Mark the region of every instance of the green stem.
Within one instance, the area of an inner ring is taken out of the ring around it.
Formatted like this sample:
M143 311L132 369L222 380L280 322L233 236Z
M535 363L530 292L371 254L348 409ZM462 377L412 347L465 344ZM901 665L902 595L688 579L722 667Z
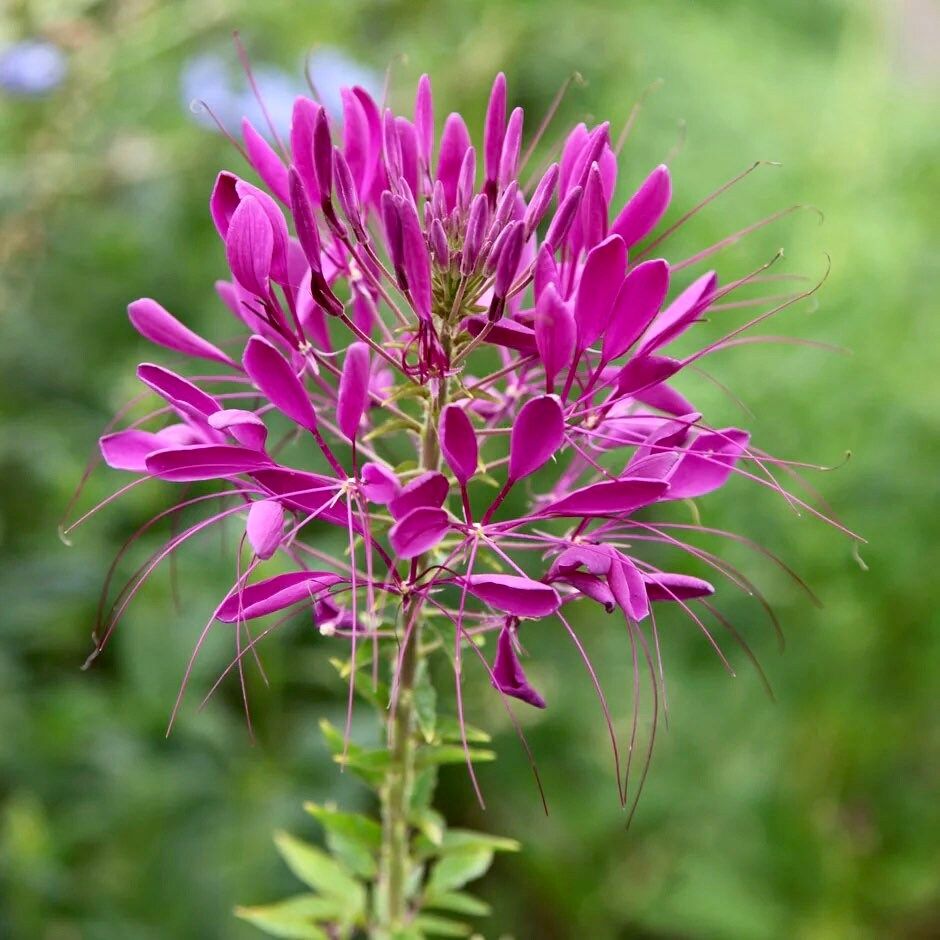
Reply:
M405 604L407 644L402 652L396 684L396 700L387 720L387 743L391 760L381 792L382 835L377 912L378 927L375 936L381 940L393 940L410 920L408 889L412 867L409 813L415 774L417 739L414 700L414 685L421 658L421 599ZM438 418L447 401L448 382L443 378L435 398L428 404L421 436L421 466L426 470L438 469L440 462L440 449L437 433ZM429 559L424 555L417 560L415 570L421 571ZM444 334L444 347L450 355L450 335Z

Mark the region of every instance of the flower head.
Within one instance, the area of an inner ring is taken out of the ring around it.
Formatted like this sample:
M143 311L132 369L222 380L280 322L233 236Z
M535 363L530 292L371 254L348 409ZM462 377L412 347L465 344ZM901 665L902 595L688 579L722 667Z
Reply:
M652 542L711 569L716 577L752 593L753 585L731 565L688 540L705 527L656 515L658 507L706 495L737 475L784 493L774 471L787 465L754 448L745 429L713 426L673 384L676 377L768 314L729 331L725 337L680 354L675 344L724 298L756 275L721 285L715 273L684 274L722 245L674 262L657 255L670 231L650 240L671 202L668 167L654 167L621 208L613 204L619 157L607 124L575 126L562 142L558 163L533 171L522 108L508 113L506 79L497 76L481 134L473 134L458 113L438 122L428 77L420 79L413 115L396 115L359 86L343 90L338 111L306 97L295 100L288 143L272 146L246 121L243 144L257 182L220 172L209 205L232 277L217 284L220 298L244 330L239 349L224 351L151 299L129 305L131 324L147 339L183 360L196 360L196 378L145 363L137 374L161 407L146 418L100 439L105 463L144 479L216 483L217 493L186 498L171 511L204 512L165 546L122 593L102 627L99 644L110 634L142 579L169 553L222 518L239 517L246 528L233 562L234 579L211 619L235 625L238 669L256 641L239 639L254 619L306 609L324 634L350 643L391 641L396 662L416 635L419 611L451 631L459 688L462 652L490 633L497 639L488 678L499 693L539 707L550 705L525 677L521 642L537 650L540 630L565 629L597 678L567 615L574 604L592 605L599 618L625 622L635 654L647 659L655 688L660 681L655 605L663 601L681 609L722 655L706 621L726 623L710 602L714 584L659 564ZM348 558L336 558L317 547L322 526L336 527L348 543ZM820 512L790 493L789 502Z

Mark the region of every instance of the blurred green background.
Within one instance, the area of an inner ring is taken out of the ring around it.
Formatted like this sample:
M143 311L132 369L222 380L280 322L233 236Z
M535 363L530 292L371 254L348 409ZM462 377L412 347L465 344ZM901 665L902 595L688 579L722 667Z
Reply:
M788 633L784 656L752 603L725 590L721 606L753 643L777 692L772 704L746 663L732 680L682 617L662 617L672 727L660 736L647 789L632 828L625 832L600 713L578 660L562 636L531 638L531 676L552 707L524 717L552 808L544 818L520 748L483 676L468 684L472 719L494 731L501 759L481 774L489 809L480 812L461 767L444 776L440 802L450 819L523 839L525 852L500 859L481 889L497 910L481 932L491 938L924 938L940 936L940 623L931 586L940 566L940 317L938 291L940 8L930 0L778 0L657 0L622 2L407 0L167 0L4 0L0 45L40 36L64 51L67 74L46 96L0 88L0 465L0 640L0 936L14 940L208 940L257 936L229 914L234 903L259 903L297 890L268 841L275 826L315 836L302 799L362 802L365 794L325 759L316 721L342 713L344 695L325 660L324 641L298 628L265 647L272 686L252 688L257 743L250 742L233 683L200 714L194 693L169 741L163 731L190 648L228 574L217 539L193 548L181 563L183 608L175 610L166 573L151 580L95 668L82 673L100 583L119 542L170 498L161 487L142 488L78 531L69 550L55 530L100 428L134 391L133 365L152 354L126 323L125 303L149 294L212 337L230 326L211 289L225 262L205 207L217 168L244 169L226 140L195 122L186 102L198 94L222 109L217 71L242 93L229 31L237 26L275 99L303 91L303 55L317 49L327 70L393 71L392 100L407 110L418 74L432 73L439 115L460 108L478 128L493 72L507 71L512 99L537 116L573 69L588 81L567 96L558 127L587 115L621 125L644 88L659 77L621 160L620 196L669 154L678 214L755 159L775 159L694 220L668 246L675 260L789 203L812 203L826 214L797 213L720 256L719 274L737 277L786 247L777 270L819 277L832 257L832 272L817 301L786 312L766 330L846 347L850 356L795 346L745 346L715 356L708 368L750 405L758 443L779 455L845 466L815 478L837 513L868 539L862 571L846 538L740 481L703 503L704 522L743 531L793 561L825 602L819 610L763 560L730 552L765 589ZM586 617L581 623L625 729L630 707L629 648L622 630ZM714 424L743 420L735 405L705 379L685 382ZM193 682L200 693L228 660L226 644L211 646ZM99 471L81 501L87 507L114 487L117 476Z

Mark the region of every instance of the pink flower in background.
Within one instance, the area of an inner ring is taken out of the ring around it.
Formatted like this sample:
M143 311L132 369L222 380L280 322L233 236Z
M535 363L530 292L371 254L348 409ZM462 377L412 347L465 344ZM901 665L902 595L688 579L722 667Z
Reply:
M656 235L671 202L670 172L655 166L622 206L615 203L619 151L607 124L575 126L562 140L556 163L534 170L531 158L545 127L531 134L522 108L509 109L505 78L497 76L481 132L473 135L459 114L437 117L429 79L420 79L413 114L396 115L359 86L342 90L339 114L306 97L295 100L288 134L243 123L243 145L253 182L229 170L219 174L208 205L231 273L216 289L243 334L235 345L210 342L150 298L129 305L131 324L181 369L192 359L190 378L161 365L141 364L137 375L159 406L145 417L100 439L106 464L144 479L215 484L214 492L184 490L180 504L158 516L197 515L140 569L103 618L97 644L103 646L147 575L177 548L223 519L245 527L232 561L233 579L209 622L233 624L238 671L256 648L247 626L259 617L305 611L328 634L352 646L390 643L401 661L420 609L449 630L458 696L468 651L499 693L540 708L553 705L528 681L524 666L542 631L563 629L583 656L610 725L605 696L569 616L574 604L591 609L594 626L619 623L630 639L634 683L644 662L659 702L663 679L655 612L658 602L679 608L723 658L712 625L734 629L710 602L719 581L753 594L753 584L727 561L689 541L699 532L747 543L745 537L682 520L674 504L709 494L737 476L781 493L791 505L822 514L779 484L776 473L795 469L755 448L746 429L712 426L675 380L714 351L736 345L743 331L806 294L789 296L775 308L687 352L698 323L738 288L767 281L761 271L722 284L713 271L688 274L723 245L674 261L658 256L673 228ZM321 548L323 527L334 527L349 548L345 556ZM688 562L710 581L683 571Z

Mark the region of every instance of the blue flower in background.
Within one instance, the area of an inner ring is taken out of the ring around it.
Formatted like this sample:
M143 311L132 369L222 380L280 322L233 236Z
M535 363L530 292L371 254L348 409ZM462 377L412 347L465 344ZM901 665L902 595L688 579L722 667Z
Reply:
M191 58L184 64L180 78L181 96L184 104L198 123L214 130L216 126L210 115L198 106L191 108L193 102L204 101L227 130L239 136L241 118L246 116L261 133L270 136L266 120L247 82L243 79L236 82L233 77L233 65L227 57L212 53L205 53ZM359 84L374 95L381 84L377 73L359 64L338 50L323 47L310 58L310 68L317 91L330 113L338 119L341 114L340 88ZM273 65L253 65L254 76L268 112L279 134L285 137L289 134L293 104L298 95L309 93L299 68L295 76Z
M56 88L63 80L67 71L66 55L55 45L47 41L31 39L10 44L0 48L0 88L14 95L29 96L39 96L47 94Z

